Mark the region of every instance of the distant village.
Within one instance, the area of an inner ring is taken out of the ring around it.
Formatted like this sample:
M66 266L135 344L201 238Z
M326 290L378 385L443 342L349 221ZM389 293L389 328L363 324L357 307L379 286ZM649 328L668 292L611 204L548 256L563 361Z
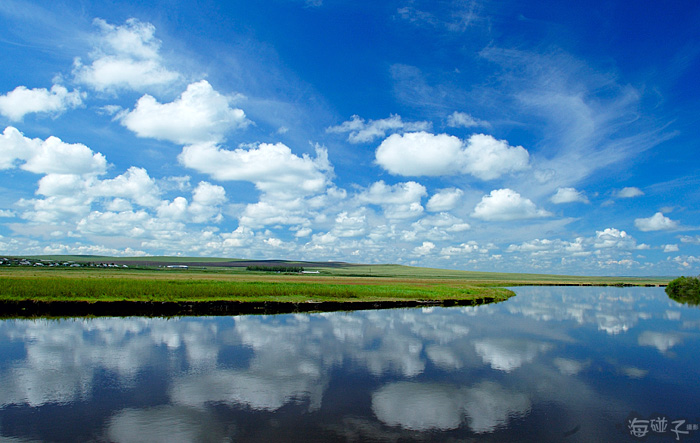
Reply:
M45 267L68 267L77 268L81 267L104 268L128 268L128 265L120 265L113 263L97 263L87 262L80 263L73 261L67 261L44 259L21 258L12 257L8 258L0 258L0 266L22 266Z

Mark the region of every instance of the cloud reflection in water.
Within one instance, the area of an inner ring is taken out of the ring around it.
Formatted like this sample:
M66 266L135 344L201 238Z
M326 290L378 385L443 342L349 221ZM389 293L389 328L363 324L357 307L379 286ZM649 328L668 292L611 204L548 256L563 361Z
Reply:
M85 407L104 412L92 425L95 437L119 442L156 438L147 428L147 422L172 441L216 436L218 441L258 429L274 429L272 420L287 427L300 426L314 435L365 436L411 439L423 432L458 432L462 435L497 433L503 439L520 436L512 423L542 419L543 411L559 420L548 425L545 441L580 425L578 437L597 440L609 438L605 427L640 405L620 394L632 383L652 383L661 376L655 369L685 358L698 344L700 311L674 305L656 291L613 288L575 288L575 293L556 288L517 288L518 296L502 304L476 307L416 309L294 315L164 319L143 318L0 322L0 352L15 347L0 364L0 427L3 437L30 438L26 435L6 435L3 413L10 408L30 421L30 411L49 406ZM112 395L120 397L119 406L98 406ZM603 374L607 384L619 379L619 385L601 385L595 374ZM318 425L309 418L317 415L325 418ZM105 382L115 390L105 393Z

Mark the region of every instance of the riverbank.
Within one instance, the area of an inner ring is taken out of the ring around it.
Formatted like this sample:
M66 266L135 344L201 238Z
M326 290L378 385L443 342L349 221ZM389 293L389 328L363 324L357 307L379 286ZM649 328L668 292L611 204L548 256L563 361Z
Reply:
M347 275L348 268L338 267L313 274L254 272L208 269L199 270L167 269L70 269L50 268L44 269L12 267L0 269L0 317L130 316L227 315L258 313L262 314L373 309L406 307L471 305L503 301L514 295L506 286L530 285L613 286L655 286L667 283L665 279L607 278L572 277L540 275L470 273L384 265L375 267L372 275L357 273L363 269L353 267L354 275Z

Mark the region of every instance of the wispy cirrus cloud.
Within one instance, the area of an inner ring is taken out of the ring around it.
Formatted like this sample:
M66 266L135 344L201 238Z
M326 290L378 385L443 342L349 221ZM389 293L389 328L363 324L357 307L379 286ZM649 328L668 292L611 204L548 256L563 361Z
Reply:
M353 115L350 121L346 121L339 125L327 128L326 131L330 133L348 133L348 141L352 143L367 143L386 136L387 133L399 133L430 130L432 123L427 121L409 122L404 122L400 115L393 115L384 119L366 121L357 115Z
M486 88L482 91L489 99L513 106L533 125L540 125L543 137L538 149L539 169L554 171L548 181L559 186L574 184L595 171L638 155L675 135L671 132L664 131L663 126L640 115L639 111L641 96L640 91L631 85L618 83L613 73L593 70L583 61L561 50L545 52L498 48L490 46L482 50L479 56L501 67L499 89Z

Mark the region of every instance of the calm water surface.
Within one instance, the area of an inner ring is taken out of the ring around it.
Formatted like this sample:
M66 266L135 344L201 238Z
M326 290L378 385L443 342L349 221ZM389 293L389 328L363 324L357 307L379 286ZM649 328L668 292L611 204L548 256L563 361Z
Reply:
M517 297L500 304L475 307L388 310L317 314L161 319L137 318L108 318L49 321L12 320L0 322L0 441L213 441L642 441L632 435L630 424L647 425L657 418L667 420L654 432L647 426L647 441L700 441L700 432L694 428L700 421L700 309L680 305L668 299L662 288L517 287Z

